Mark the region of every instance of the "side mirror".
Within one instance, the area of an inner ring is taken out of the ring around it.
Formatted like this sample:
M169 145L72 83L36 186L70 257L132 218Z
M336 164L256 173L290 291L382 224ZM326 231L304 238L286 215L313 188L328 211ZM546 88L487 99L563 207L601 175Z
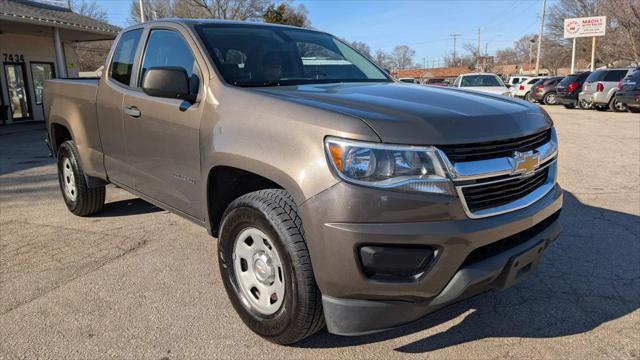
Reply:
M188 74L183 68L177 67L153 67L146 70L142 83L142 89L144 93L150 96L185 100L192 103L196 100L196 96L190 93L189 78Z

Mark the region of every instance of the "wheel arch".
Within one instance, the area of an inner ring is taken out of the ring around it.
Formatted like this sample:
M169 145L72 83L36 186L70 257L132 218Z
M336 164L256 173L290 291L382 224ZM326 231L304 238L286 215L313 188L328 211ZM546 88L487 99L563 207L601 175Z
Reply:
M232 163L216 164L210 168L207 174L206 187L206 205L207 229L211 235L217 237L219 232L219 228L224 212L230 203L239 197L248 193L271 188L284 189L292 195L296 204L301 204L305 199L303 191L293 179L280 170L263 164L259 166L241 166Z

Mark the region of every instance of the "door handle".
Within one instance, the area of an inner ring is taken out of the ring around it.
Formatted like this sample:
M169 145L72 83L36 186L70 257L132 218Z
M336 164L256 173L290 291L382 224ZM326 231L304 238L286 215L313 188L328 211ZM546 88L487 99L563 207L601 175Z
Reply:
M141 112L140 111L137 107L133 106L132 106L125 108L125 113L131 117L137 118L141 116Z

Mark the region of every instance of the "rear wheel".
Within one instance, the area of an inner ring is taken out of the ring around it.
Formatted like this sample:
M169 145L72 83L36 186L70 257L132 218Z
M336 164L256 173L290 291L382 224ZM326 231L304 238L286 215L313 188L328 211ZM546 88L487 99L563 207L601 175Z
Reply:
M592 108L592 103L583 99L579 100L578 104L581 109L587 110Z
M237 199L230 204L223 217L218 245L220 271L228 295L235 309L245 324L254 332L270 341L280 344L290 344L301 340L315 333L324 326L322 311L321 295L314 278L301 220L297 213L297 209L289 193L280 189L268 189L247 194Z
M557 96L555 92L550 92L546 94L545 95L543 99L543 103L547 105L556 105L557 103Z
M87 216L95 213L101 210L105 202L105 186L89 187L79 161L78 151L75 145L74 141L70 140L63 143L60 147L57 154L59 183L67 208L74 214L80 216Z
M531 93L529 92L527 92L524 97L525 100L530 102L534 102L532 98L531 97Z
M612 111L617 112L625 112L627 109L627 107L622 103L615 98L615 95L610 102L609 105L609 107Z

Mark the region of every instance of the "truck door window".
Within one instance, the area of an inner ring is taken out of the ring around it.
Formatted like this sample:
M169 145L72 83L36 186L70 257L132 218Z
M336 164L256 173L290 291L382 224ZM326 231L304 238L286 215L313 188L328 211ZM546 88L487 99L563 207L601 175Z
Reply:
M199 86L199 72L193 55L190 48L180 34L174 31L162 29L157 29L151 31L146 47L143 59L139 83L141 84L147 69L155 67L163 67L168 66L181 68L185 70L190 80L190 88L193 95L197 94Z
M110 75L112 79L126 86L130 86L130 83L135 55L142 33L142 29L137 29L124 33L121 37L116 47L110 68Z

